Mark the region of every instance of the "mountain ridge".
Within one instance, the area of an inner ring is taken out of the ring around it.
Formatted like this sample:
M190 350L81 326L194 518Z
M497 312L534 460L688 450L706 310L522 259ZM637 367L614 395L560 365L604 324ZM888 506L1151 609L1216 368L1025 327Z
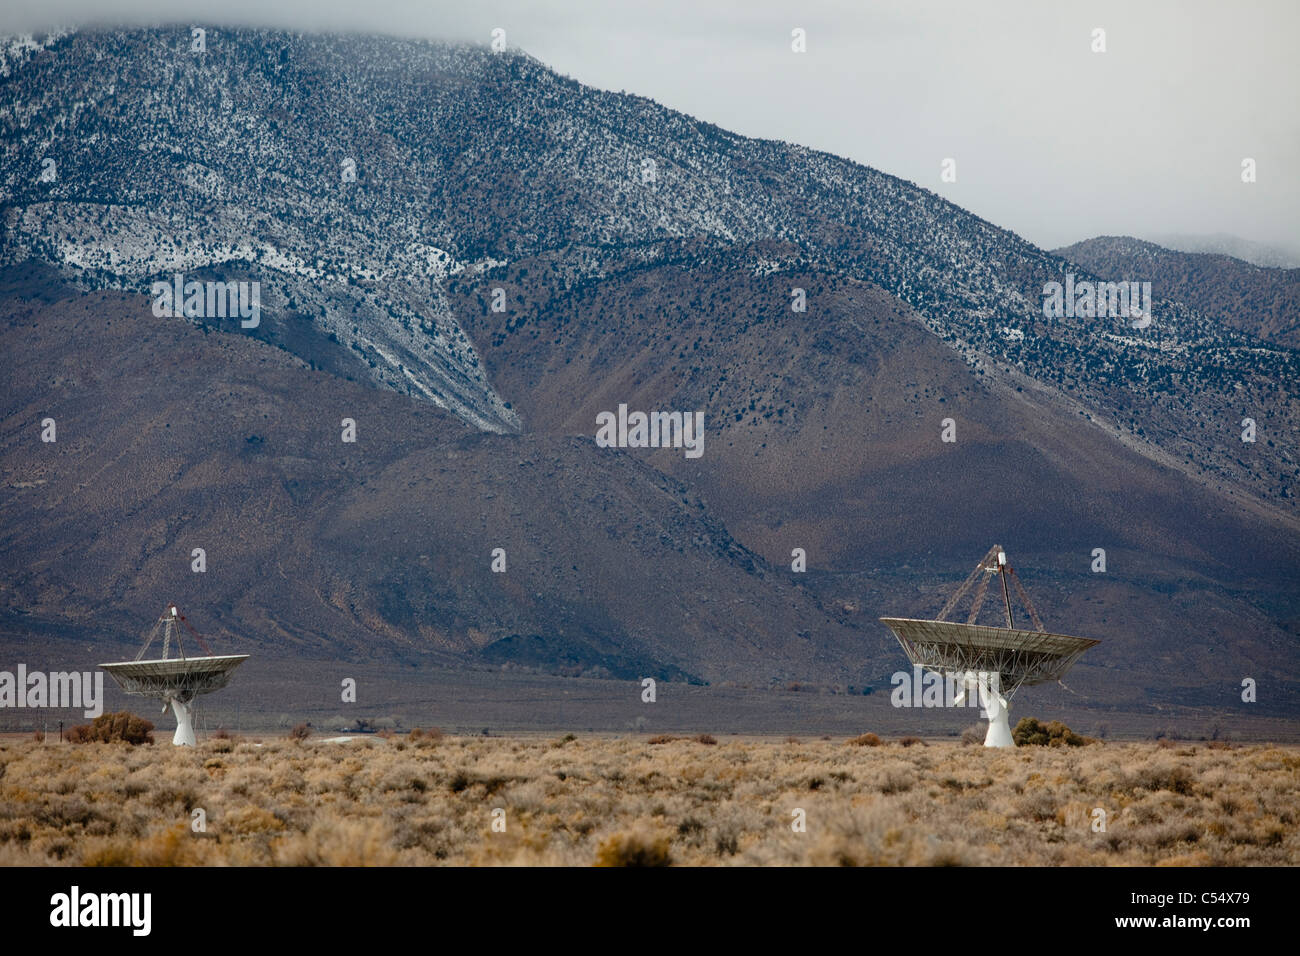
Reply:
M1056 251L1094 272L1113 273L1148 271L1158 275L1174 296L1232 328L1258 338L1292 348L1300 347L1300 269L1260 266L1225 254L1182 252L1131 237L1096 237Z
M1267 406L1255 417L1282 414L1269 428L1280 435L1295 423L1291 402L1266 402L1273 382L1297 378L1296 352L1270 351L1179 304L1156 297L1157 328L1138 335L1113 320L1043 319L1040 290L1070 268L1063 260L915 185L839 157L772 141L748 140L641 98L605 93L557 76L527 56L438 44L246 31L215 32L204 56L184 53L187 32L118 31L110 35L124 79L142 70L152 86L182 88L217 82L241 131L256 120L239 115L234 94L265 101L275 83L298 91L290 105L319 132L310 142L271 118L266 150L220 167L182 165L188 204L205 193L231 211L200 231L171 199L178 172L151 159L151 221L115 205L111 249L140 249L96 283L124 287L155 277L164 260L148 253L149 243L179 240L192 250L217 243L221 257L250 256L243 271L266 276L269 324L279 329L303 319L313 343L295 347L306 355L332 335L354 371L385 387L422 394L489 430L518 429L513 412L480 373L480 363L442 299L442 272L491 269L522 254L584 242L599 247L697 235L719 244L777 238L798 244L813 261L879 285L908 304L976 369L995 361L1077 392L1094 416L1131 408L1128 418L1112 418L1135 441L1153 444L1203 478L1294 513L1296 500L1285 490L1300 473L1292 452L1245 461L1216 443L1207 448L1189 440L1208 420L1235 416L1242 399ZM90 222L81 202L48 204L49 194L76 196L75 187L38 183L31 148L16 153L12 115L2 131L12 171L0 184L7 226L2 262L37 254L63 265L100 263L104 223ZM74 34L56 42L23 67L32 89L59 90L98 35ZM122 142L154 143L160 132L159 101L149 93L139 111L111 118ZM231 123L198 96L166 104L186 128L201 130ZM307 206L286 194L266 215L250 206L272 174L313 201ZM289 236L314 273L281 272L276 236ZM340 159L357 161L360 177L346 188L327 183ZM320 92L314 78L321 72L350 77ZM379 138L365 148L357 128L374 127ZM100 205L127 186L110 178ZM68 144L63 162L90 161ZM1194 401L1174 383L1191 383L1201 396ZM642 182L646 160L654 162L654 182ZM1226 373L1247 391L1224 388ZM406 212L417 202L424 208L418 220ZM292 161L292 173L265 166ZM45 114L34 105L28 128Z

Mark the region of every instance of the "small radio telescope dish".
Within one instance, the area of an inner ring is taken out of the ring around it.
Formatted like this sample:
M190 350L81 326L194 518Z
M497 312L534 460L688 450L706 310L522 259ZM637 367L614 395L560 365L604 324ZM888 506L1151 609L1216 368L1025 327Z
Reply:
M934 620L879 618L892 630L911 663L954 680L963 688L957 700L958 705L974 690L989 719L985 747L1015 747L1009 726L1009 702L1019 687L1059 680L1085 651L1101 642L1091 639L1046 632L1034 608L1000 545L994 545ZM1006 614L1006 628L975 624L991 577L995 574L999 577ZM1008 579L1031 618L1035 631L1015 627ZM978 584L966 623L948 622L947 617L974 585Z
M169 604L151 631L145 643L133 661L99 664L129 695L148 697L162 701L164 714L169 704L178 722L172 744L192 746L196 744L192 721L193 703L197 696L216 691L227 685L234 670L248 655L213 656L200 636L173 604ZM181 625L190 632L208 656L187 657L184 651L181 632ZM162 636L162 655L155 659L143 659L161 630ZM177 657L169 656L174 642Z

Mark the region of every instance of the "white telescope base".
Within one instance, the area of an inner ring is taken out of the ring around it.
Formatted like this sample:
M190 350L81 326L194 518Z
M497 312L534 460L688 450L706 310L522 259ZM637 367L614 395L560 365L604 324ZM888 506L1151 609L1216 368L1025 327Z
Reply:
M1009 747L1013 748L1016 746L1009 726L1009 712L1007 707L998 707L996 717L991 708L985 707L989 715L989 726L984 743L984 747Z
M1014 748L1016 745L1009 726L1009 703L1000 693L1000 675L995 672L981 672L967 671L956 675L963 689L956 702L960 704L970 690L976 690L981 707L987 716L989 724L984 743L984 747L1003 747Z
M197 746L192 723L192 704L183 702L173 696L169 701L177 721L177 727L173 739L173 746Z

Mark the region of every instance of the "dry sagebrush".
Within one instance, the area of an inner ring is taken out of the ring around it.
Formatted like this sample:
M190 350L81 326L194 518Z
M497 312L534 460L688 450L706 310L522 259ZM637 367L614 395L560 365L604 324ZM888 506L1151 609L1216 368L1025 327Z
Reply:
M838 865L1034 864L1293 865L1300 861L1296 800L1300 750L1261 745L1232 749L1136 744L998 751L952 744L851 746L842 741L722 741L583 738L550 740L423 736L347 743L213 740L194 748L0 743L0 863L108 865L419 865L434 864L669 865L795 864ZM506 810L506 832L492 831L492 809ZM795 808L805 811L806 833L791 830ZM206 832L193 832L193 810L206 814ZM1106 831L1093 832L1094 809L1105 811Z

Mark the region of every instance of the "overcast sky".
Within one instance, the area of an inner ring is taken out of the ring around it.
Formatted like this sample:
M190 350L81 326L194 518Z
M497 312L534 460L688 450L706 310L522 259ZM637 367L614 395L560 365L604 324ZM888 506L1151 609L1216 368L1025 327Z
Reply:
M11 33L86 21L254 24L301 30L357 30L488 43L493 28L504 28L507 42L586 84L643 95L742 134L788 140L837 153L935 190L978 214L1048 248L1102 234L1229 233L1251 240L1300 246L1300 55L1300 1L1117 0L995 0L797 0L525 0L521 2L401 0L0 0L0 32ZM1248 156L1257 162L1257 183L1241 183L1241 162ZM806 30L807 53L791 52L791 30ZM956 159L957 182L940 181L943 159ZM1092 53L1093 29L1105 29L1106 53Z

